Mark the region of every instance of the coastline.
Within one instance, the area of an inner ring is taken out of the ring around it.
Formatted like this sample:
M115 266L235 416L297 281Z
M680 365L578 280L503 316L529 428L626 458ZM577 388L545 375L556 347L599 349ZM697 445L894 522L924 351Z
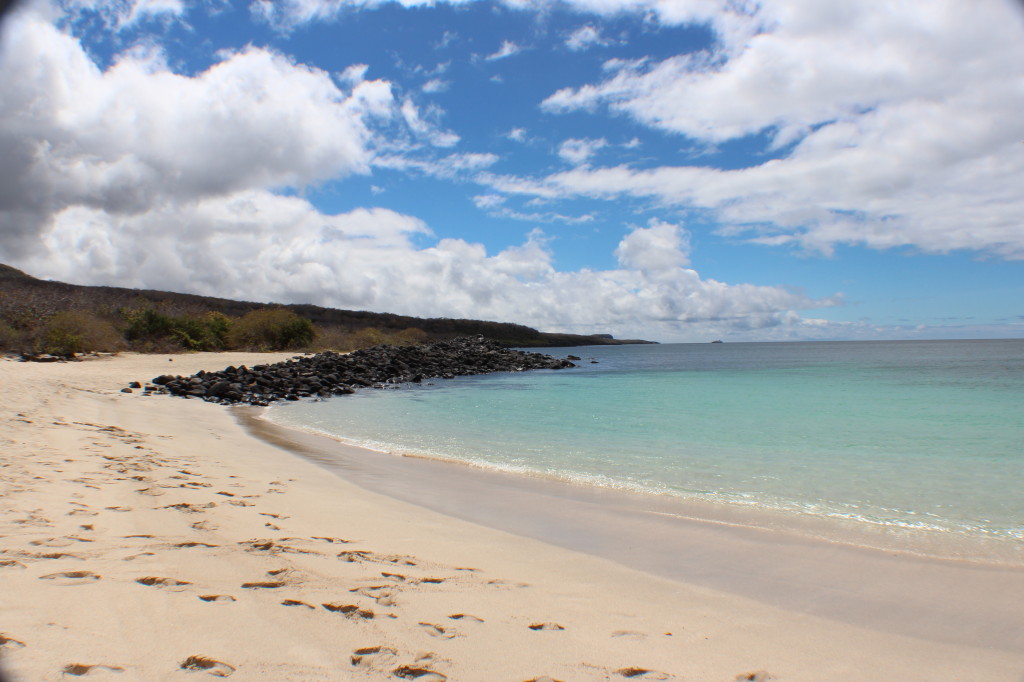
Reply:
M780 598L778 604L690 579L674 579L448 515L352 483L352 472L339 472L253 437L227 409L201 402L118 392L125 382L166 372L168 356L125 356L79 363L39 365L0 361L4 465L0 472L0 582L0 670L12 680L60 679L82 666L91 678L184 679L197 673L230 674L239 679L318 679L523 680L544 679L846 680L1015 679L1024 674L1024 657L1010 630L1000 641L988 623L946 635L917 636L807 612ZM730 559L733 581L779 566L772 582L802 590L806 576L819 573L846 549L820 546L804 554L758 532ZM711 556L723 529L704 525L684 554L690 565L720 576L724 558ZM197 354L172 357L178 373L281 358L246 354ZM903 555L889 558L895 597L920 579L919 563ZM970 580L962 592L924 598L946 602L946 618L955 616L980 595ZM1012 580L1002 605L1011 609L1020 581ZM621 554L639 555L638 542L613 548ZM461 478L450 464L430 463L445 468L440 478ZM837 587L834 606L852 598ZM952 565L949 575L980 569ZM530 503L507 495L518 510ZM646 514L644 525L657 525L657 517Z
M458 461L390 454L366 449L323 435L279 425L254 408L235 408L239 420L252 435L297 453L365 489L470 522L606 559L653 575L737 595L789 609L864 627L941 642L991 646L1012 651L1024 649L1024 619L1016 605L1024 602L1024 565L986 562L973 556L955 557L947 546L924 543L908 547L904 537L858 534L837 535L828 520L808 519L798 525L789 515L569 483L469 465ZM945 557L922 552L924 547L947 552ZM874 546L863 544L868 539L879 541Z

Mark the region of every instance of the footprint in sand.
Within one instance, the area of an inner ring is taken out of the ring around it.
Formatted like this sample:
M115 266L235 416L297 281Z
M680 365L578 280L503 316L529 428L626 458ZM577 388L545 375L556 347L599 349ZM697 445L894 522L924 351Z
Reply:
M546 675L538 677L529 679L524 682L563 682L563 681Z
M559 624L552 622L544 622L542 623L534 623L528 626L530 630L537 631L560 631L566 629Z
M427 634L434 637L446 639L451 639L458 636L455 631L436 624L425 622L417 623L426 630Z
M403 679L413 679L419 682L443 682L448 679L446 675L431 669L416 664L399 666L392 671L393 676Z
M671 676L666 673L638 667L626 667L614 671L616 674L628 679L639 678L646 680L670 680Z
M482 623L485 621L483 619L473 615L469 614L458 613L456 614L451 614L447 617L454 620L469 622Z
M352 563L368 561L373 553L365 550L347 550L339 553L336 557L343 561Z
M26 568L25 564L15 560L0 560L0 568L17 568L24 569Z
M78 555L60 552L53 552L49 553L39 553L28 555L33 558L42 559L59 559L68 558L80 560L84 560L84 558Z
M61 538L49 538L31 541L29 544L33 546L60 547L65 547L71 545L73 542L66 537Z
M513 581L502 579L495 579L487 581L487 585L498 587L507 587L522 588L529 587L528 583Z
M191 548L198 547L213 548L219 545L201 542L190 541L179 543L174 545L174 547L179 548Z
M382 606L394 606L398 603L395 598L397 591L393 585L377 585L373 586L368 586L352 588L348 591L355 593L371 598L378 604Z
M39 579L52 580L59 580L62 584L69 585L82 584L93 581L100 580L101 576L90 571L67 571L40 576Z
M131 555L130 555L123 558L123 561L133 561L136 559L147 556L155 556L155 553L151 552L143 552Z
M150 576L140 578L135 581L140 584L148 586L163 587L176 587L193 584L190 581L183 581L171 578Z
M305 607L309 609L315 609L315 607L305 602L298 600L286 599L281 602L282 605L289 606L301 606Z
M224 595L217 594L213 595L199 595L199 599L205 602L235 602L236 598L231 595Z
M381 669L392 664L398 656L398 652L392 648L384 646L373 646L356 649L352 652L350 659L353 666L357 666L366 667L372 669Z
M12 638L3 633L0 633L0 649L16 649L25 647L24 643L18 640Z
M366 620L374 619L375 615L373 611L369 609L365 609L353 604L323 603L322 607L327 610L332 612L339 613L351 619L359 618Z
M768 682L775 678L766 671L762 670L760 671L741 673L734 678L735 682Z
M636 631L620 630L612 633L611 636L614 638L619 638L632 641L639 641L646 638L646 634Z
M161 509L172 509L186 513L204 513L204 509L215 507L215 503L210 502L202 505L186 503L178 503L161 507Z
M77 663L73 663L65 666L62 672L66 675L79 676L89 675L92 670L104 670L104 671L120 673L124 671L124 668L117 666L113 666L98 664L89 665Z
M203 671L214 676L225 677L230 676L236 669L232 666L223 662L203 656L190 656L179 664L180 669L192 671Z
M281 581L265 581L261 582L250 582L244 583L240 586L245 589L274 589L282 587L286 585L286 583Z

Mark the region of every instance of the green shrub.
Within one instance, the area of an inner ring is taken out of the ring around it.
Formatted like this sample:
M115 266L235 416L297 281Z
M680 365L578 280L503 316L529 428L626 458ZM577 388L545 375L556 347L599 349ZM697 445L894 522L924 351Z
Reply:
M14 328L0 320L0 350L7 351L16 351L27 350L31 344L27 343L26 334Z
M56 314L46 321L42 329L36 345L37 350L54 355L66 355L91 351L116 351L124 349L124 340L112 324L94 315L78 311L64 311Z
M264 351L268 350L272 351L303 348L312 343L316 333L311 321L283 308L263 309L250 312L234 323L227 336L229 343L232 347Z
M124 334L129 341L149 340L170 337L174 329L174 321L171 317L162 314L151 308L122 311L128 321Z
M126 338L139 348L145 350L152 350L178 347L186 350L201 351L212 351L223 350L227 347L231 321L226 315L213 311L200 315L169 316L150 308L142 309L122 310L122 314L128 321L125 331Z
M222 313L214 311L209 311L202 317L205 328L206 337L210 346L209 350L222 350L228 347L228 340L232 324L232 319Z

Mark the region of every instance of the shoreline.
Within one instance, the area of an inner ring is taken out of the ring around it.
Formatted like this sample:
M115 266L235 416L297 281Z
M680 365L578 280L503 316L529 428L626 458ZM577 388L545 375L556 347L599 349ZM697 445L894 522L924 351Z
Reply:
M190 679L207 674L257 680L418 679L422 682L449 680L676 680L895 681L1016 679L1024 673L1024 652L1011 639L1019 624L975 623L971 631L906 633L860 625L687 580L669 579L610 560L462 519L359 486L350 471L330 471L300 455L251 436L229 410L208 403L119 392L127 381L161 375L172 361L177 373L274 360L251 354L192 354L168 357L131 355L69 364L0 363L0 442L6 455L0 468L0 677L6 680L57 680L83 674L102 679ZM713 557L721 528L699 533L678 557L711 576L725 574L730 581L776 566L775 583L794 594L834 559L835 548L786 559L791 546L758 535L725 565ZM983 587L952 580L959 589L923 604L944 621L968 615ZM894 556L887 591L907 596L890 603L915 617L916 562ZM1004 594L1003 610L1018 604L1015 581ZM427 463L447 471L441 478L461 480L450 465ZM531 508L505 490L514 510ZM828 596L833 606L853 597L837 592ZM639 543L627 543L616 551L635 555ZM659 525L659 518L647 514L643 525Z
M735 594L764 603L861 626L950 643L967 641L978 646L996 646L1011 651L1024 647L1024 620L1015 604L1024 603L1024 565L990 563L976 558L921 554L894 537L888 546L865 546L821 531L828 523L817 519L802 525L788 523L777 514L705 504L488 469L456 461L392 454L363 448L329 436L277 424L255 408L234 408L237 417L251 435L300 455L366 489L446 515L615 562L656 576ZM969 600L956 597L960 591L969 592ZM699 546L699 561L689 553Z
M239 405L232 407L239 419L253 435L282 446L319 450L307 444L281 435L298 433L336 443L341 456L350 451L404 460L422 460L462 469L473 470L519 482L524 486L535 485L545 490L597 491L611 499L631 500L634 505L650 507L649 513L674 516L687 521L793 534L807 539L867 550L897 553L918 559L950 561L992 568L1024 569L1024 541L1015 537L974 535L945 529L917 528L827 514L811 514L792 509L768 507L755 502L743 504L612 485L586 480L578 480L537 471L508 469L485 462L422 453L380 448L352 441L325 431L283 423L270 418L268 409ZM323 452L317 460L329 465L335 463L329 453ZM287 408L290 404L270 407Z

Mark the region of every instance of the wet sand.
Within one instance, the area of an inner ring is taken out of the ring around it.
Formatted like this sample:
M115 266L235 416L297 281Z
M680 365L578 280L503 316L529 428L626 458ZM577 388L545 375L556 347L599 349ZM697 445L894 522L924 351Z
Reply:
M422 458L381 453L268 422L256 408L235 408L249 433L302 455L362 487L451 516L606 559L659 576L741 595L772 605L884 631L945 642L1024 651L1024 566L995 564L969 557L958 559L927 557L901 548L900 536L890 536L887 549L868 548L856 542L884 540L849 531L847 543L825 538L822 521L808 520L799 528L786 528L777 514L684 502L677 499L567 483ZM953 545L932 546L952 554Z

